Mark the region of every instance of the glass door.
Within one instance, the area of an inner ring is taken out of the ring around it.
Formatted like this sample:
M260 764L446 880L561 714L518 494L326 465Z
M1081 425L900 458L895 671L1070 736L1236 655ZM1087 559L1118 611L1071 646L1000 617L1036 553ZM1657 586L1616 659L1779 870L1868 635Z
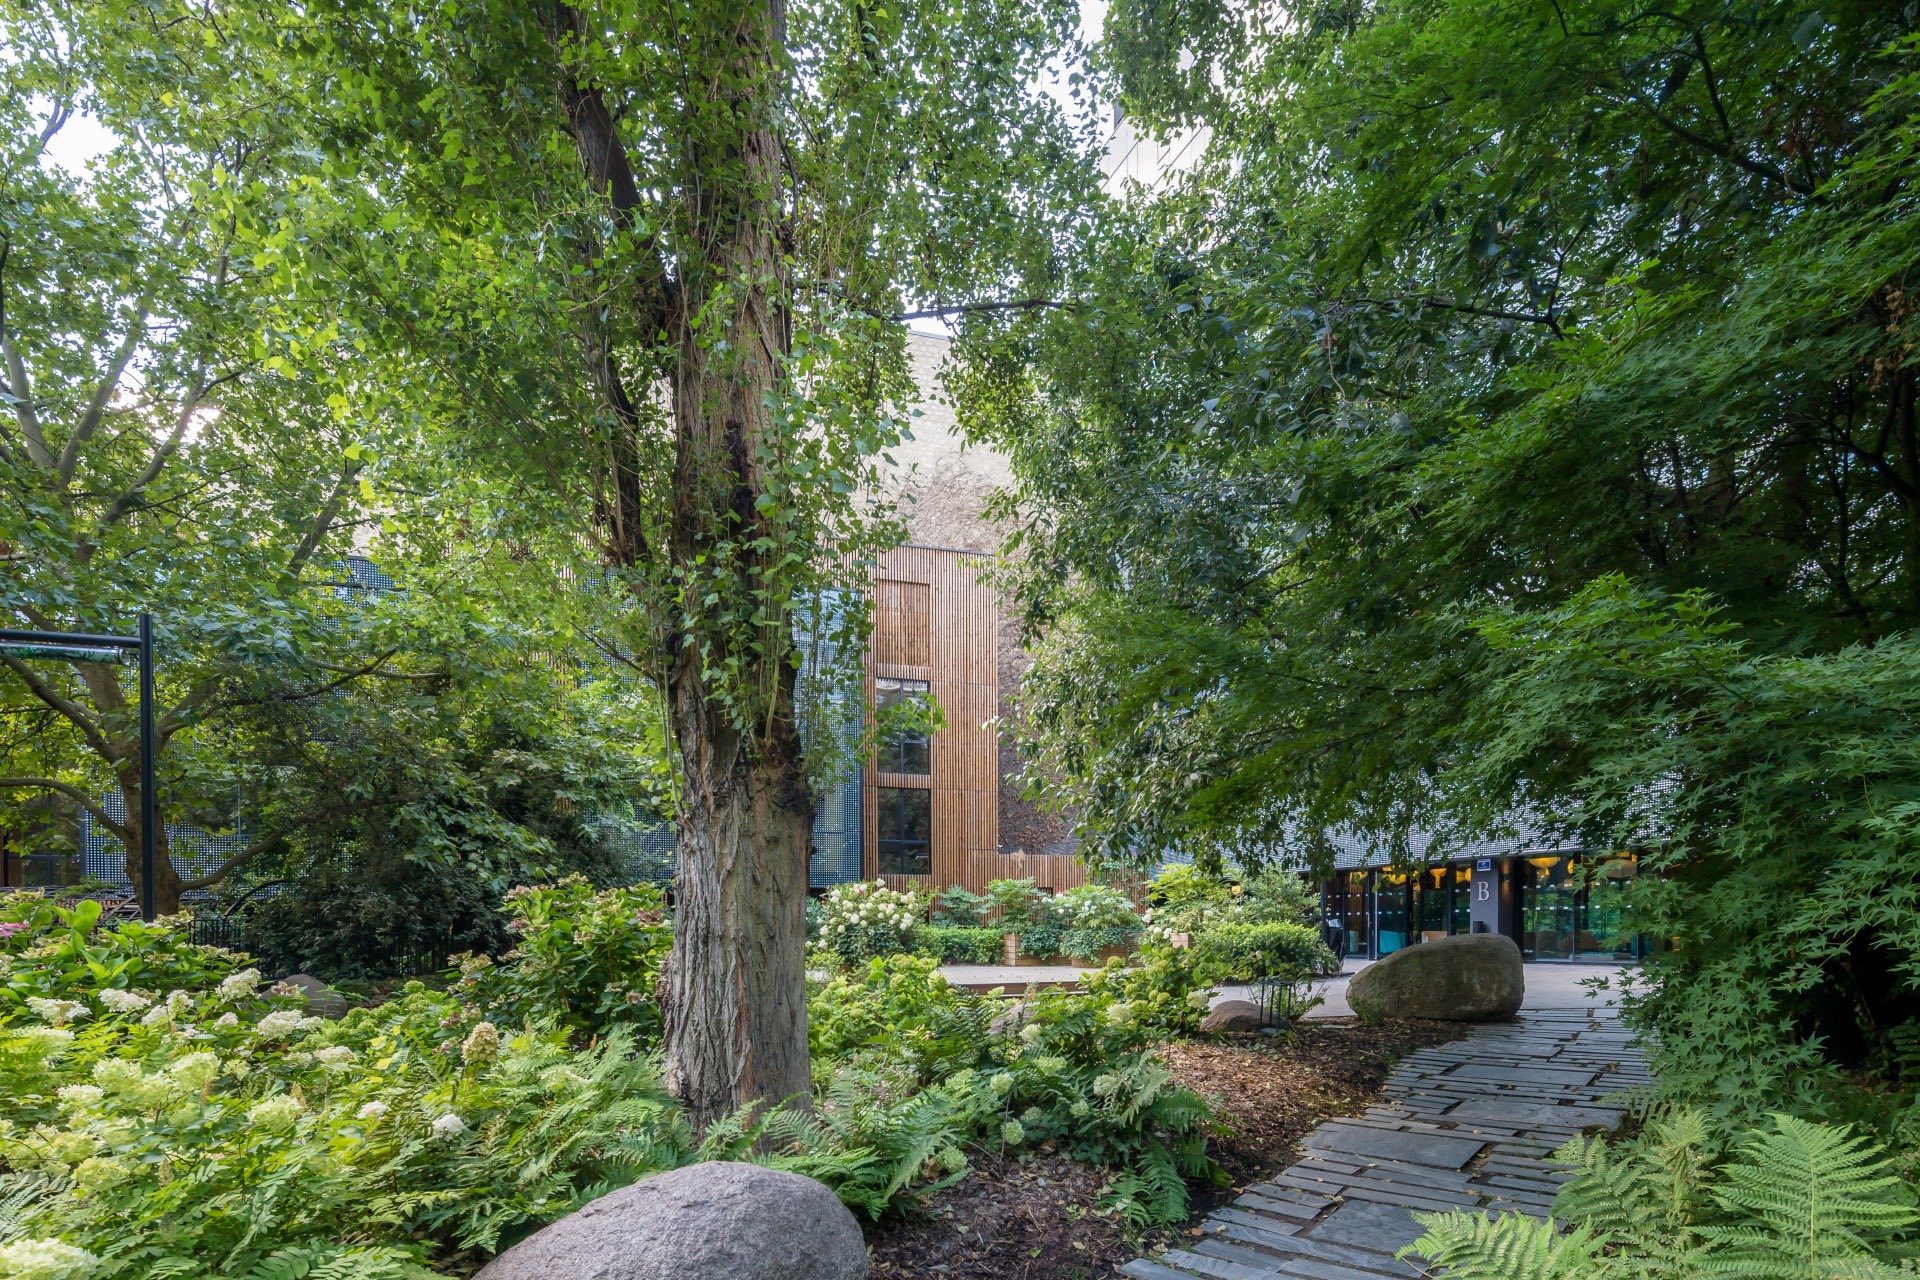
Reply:
M1417 935L1420 941L1431 941L1446 937L1450 931L1452 888L1451 867L1441 866L1426 869L1417 879L1416 909Z
M1460 862L1449 869L1452 886L1451 901L1451 932L1457 936L1472 933L1472 880L1473 872L1470 864Z
M1628 856L1584 864L1580 878L1584 886L1575 912L1575 957L1585 960L1633 960L1639 953L1638 940L1627 925L1627 910L1636 870L1635 862Z
M1376 937L1379 956L1384 956L1407 946L1410 940L1411 914L1411 888L1409 875L1405 872L1385 871L1379 873L1379 882L1376 894Z
M1340 881L1344 891L1339 906L1341 922L1346 934L1346 955L1364 958L1369 957L1371 903L1369 889L1370 872L1362 870L1345 872Z
M1520 944L1525 960L1567 960L1573 957L1575 934L1577 886L1571 874L1568 859L1554 856L1537 856L1522 859L1516 864L1521 876Z

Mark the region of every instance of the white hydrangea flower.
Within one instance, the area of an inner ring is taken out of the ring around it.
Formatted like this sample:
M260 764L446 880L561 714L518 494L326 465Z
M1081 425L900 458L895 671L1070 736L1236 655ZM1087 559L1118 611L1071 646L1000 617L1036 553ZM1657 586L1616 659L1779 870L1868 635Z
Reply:
M217 1028L223 1029L237 1027L239 1023L238 1015L232 1012L227 1012L216 1018L213 1025Z
M134 1013L145 1009L153 1003L152 998L134 991L114 988L107 988L97 992L100 1003L113 1013Z
M468 1132L468 1127L463 1118L456 1113L448 1112L440 1116L431 1123L431 1130L435 1137L446 1139L456 1138Z
M375 1122L385 1117L390 1109L387 1103L377 1100L373 1100L362 1105L356 1113L356 1118L365 1122Z
M212 1052L199 1051L185 1056L168 1065L167 1073L189 1090L199 1092L209 1087L220 1074L220 1061Z
M0 1274L12 1280L85 1280L99 1269L102 1260L89 1252L55 1239L22 1239L0 1246Z
M29 1009L43 1021L54 1027L61 1027L70 1022L89 1016L91 1011L87 1006L78 1002L63 999L40 997L28 997L25 1002Z
M171 1026L173 1022L173 1011L168 1004L156 1004L140 1019L142 1025L152 1027Z
M55 1093L63 1105L73 1109L87 1109L99 1105L104 1097L104 1092L98 1085L82 1084L69 1084L60 1087Z
M82 1161L74 1167L71 1176L76 1189L83 1194L91 1194L114 1186L130 1177L133 1173L125 1163L111 1157L93 1156Z
M291 1010L276 1010L263 1017L255 1026L255 1032L262 1040L278 1040L288 1038L298 1031L306 1030L319 1025L320 1019L303 1015Z
M338 1071L347 1069L356 1061L356 1055L350 1047L342 1045L333 1045L314 1051L313 1058L329 1071Z
M263 976L257 968L248 968L229 975L218 984L217 995L223 999L234 1000L252 997L256 993Z
M289 1094L278 1094L257 1103L247 1112L249 1121L258 1128L271 1133L283 1133L293 1129L304 1109L298 1099Z
M1026 1135L1022 1124L1016 1120L1006 1120L1001 1127L1002 1141L1009 1146L1018 1145L1024 1141Z

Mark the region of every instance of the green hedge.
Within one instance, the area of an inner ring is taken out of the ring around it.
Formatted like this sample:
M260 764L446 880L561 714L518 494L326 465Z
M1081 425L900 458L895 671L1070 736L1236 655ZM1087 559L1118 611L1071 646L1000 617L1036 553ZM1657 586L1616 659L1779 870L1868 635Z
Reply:
M1329 972L1334 968L1334 959L1313 928L1300 924L1280 922L1256 924L1221 924L1202 933L1194 939L1194 947L1206 969L1217 977L1252 979Z
M914 931L914 949L918 953L936 958L944 963L985 964L999 963L1002 958L1002 934L998 929L982 927L920 925Z

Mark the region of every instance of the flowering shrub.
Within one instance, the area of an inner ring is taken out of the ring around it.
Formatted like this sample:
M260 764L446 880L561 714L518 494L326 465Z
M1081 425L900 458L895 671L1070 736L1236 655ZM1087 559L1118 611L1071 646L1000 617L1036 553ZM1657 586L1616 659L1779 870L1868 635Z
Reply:
M763 1158L822 1179L850 1205L874 1215L965 1174L969 1150L1050 1147L1113 1169L1112 1204L1139 1224L1173 1222L1185 1209L1185 1178L1205 1175L1206 1104L1174 1085L1148 1052L1163 1023L1151 974L1111 966L1086 996L1038 995L1018 1006L953 990L925 957L891 955L816 988L811 1009L817 1087L812 1109L752 1110L715 1127L697 1147L645 1044L657 1015L644 992L667 942L656 894L567 884L514 897L523 943L510 960L470 966L447 992L412 982L392 1001L329 1021L309 1014L298 991L266 984L240 954L190 945L169 925L102 925L96 912L27 909L0 938L0 1086L10 1103L0 1129L0 1276L53 1280L155 1280L180 1275L352 1275L358 1280L404 1280L469 1270L502 1243L630 1180L697 1158ZM895 937L912 897L868 890L842 895Z
M1196 939L1210 929L1221 926L1283 923L1311 925L1317 920L1317 905L1312 887L1297 875L1284 871L1269 871L1246 876L1208 873L1192 865L1174 865L1163 868L1148 887L1147 936L1162 943L1181 933Z
M919 895L893 890L880 881L836 885L824 895L818 937L819 947L841 965L857 965L872 958L911 950L912 934L923 913Z
M1129 1006L1133 1022L1145 1036L1160 1039L1194 1034L1208 1010L1212 983L1202 980L1202 963L1194 950L1148 942L1130 957L1110 961L1103 969L1087 976L1082 984L1092 996Z
M0 943L0 973L14 983L44 958L94 953L108 981L136 974L191 982L168 990L138 985L86 987L62 960L42 985L59 995L23 995L0 1016L0 1085L10 1105L0 1128L0 1198L19 1200L0 1274L113 1280L191 1274L244 1275L257 1266L301 1275L330 1262L358 1277L427 1276L426 1263L495 1248L504 1233L566 1213L589 1195L683 1160L690 1141L647 1059L620 1030L585 1052L571 1051L561 1030L500 1031L491 1023L465 1024L455 999L413 983L399 1000L331 1022L306 1014L298 992L265 986L239 955L191 945L165 924L101 927L96 912L42 912Z
M86 898L68 908L43 897L21 894L0 898L0 1019L21 1014L28 999L84 999L96 992L142 988L158 991L203 989L239 969L247 960L242 954L188 943L178 922L122 922L110 929L98 928L102 910L100 902Z
M585 879L575 876L543 888L518 887L506 895L510 929L521 941L498 965L485 957L455 957L462 975L452 992L460 1003L501 1025L518 1027L535 1020L552 1019L583 1042L614 1029L629 1029L643 1046L657 1043L661 1028L655 986L672 942L662 892L650 884L596 891Z
M1079 959L1092 960L1109 948L1131 946L1141 935L1145 923L1125 892L1106 886L1091 884L1064 891L1052 900L1050 915L1054 924L1061 932L1059 954Z

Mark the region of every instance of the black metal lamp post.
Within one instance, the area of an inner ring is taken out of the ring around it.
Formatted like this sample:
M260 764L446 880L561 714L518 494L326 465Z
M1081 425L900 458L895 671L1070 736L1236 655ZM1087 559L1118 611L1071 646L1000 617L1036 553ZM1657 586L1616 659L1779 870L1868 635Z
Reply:
M21 657L62 659L71 661L122 662L131 653L138 663L140 692L139 729L141 764L141 865L140 906L143 920L152 921L157 916L157 808L154 778L155 735L152 624L149 612L139 613L137 634L132 637L73 632L53 632L0 628L0 653Z

